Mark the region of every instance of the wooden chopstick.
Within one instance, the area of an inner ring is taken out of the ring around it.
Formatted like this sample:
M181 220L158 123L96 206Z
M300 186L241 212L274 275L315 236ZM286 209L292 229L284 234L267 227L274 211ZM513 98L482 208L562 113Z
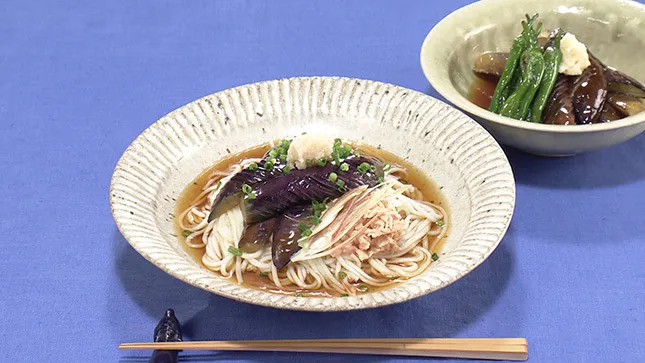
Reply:
M416 356L502 360L528 360L528 348L526 339L522 338L440 338L396 339L315 339L279 340L223 341L169 342L165 343L127 343L119 345L119 349L193 350L271 351L363 354Z

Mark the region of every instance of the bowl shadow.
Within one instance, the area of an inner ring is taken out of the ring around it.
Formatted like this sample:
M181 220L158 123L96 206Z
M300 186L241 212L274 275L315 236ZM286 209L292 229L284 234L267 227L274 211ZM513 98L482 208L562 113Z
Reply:
M488 259L468 275L456 282L436 292L404 303L377 308L356 311L323 313L293 311L268 308L230 300L198 289L172 277L147 261L134 250L117 231L114 240L118 254L115 262L124 288L130 298L152 317L159 318L166 308L174 308L182 324L185 340L211 340L313 338L369 338L451 337L459 335L461 331L484 314L495 303L506 287L514 267L513 255L514 241L513 232L510 228L503 241ZM187 359L218 360L225 359L270 362L283 362L295 357L292 353L216 352L196 355L191 351ZM311 359L322 362L335 362L340 358L334 354L312 355ZM375 356L355 356L357 362L375 361ZM122 357L123 361L137 361L138 357Z
M550 188L573 189L589 189L611 187L637 182L645 179L645 166L637 155L645 155L645 133L623 143L603 149L568 157L548 157L532 155L519 150L508 147L504 147L518 184Z
M208 292L194 287L169 275L159 268L148 261L133 248L128 243L118 230L114 230L113 243L116 258L115 265L120 281L128 296L148 315L156 321L162 317L164 312L168 307L184 314L194 314L207 305L211 294ZM154 325L148 330L153 331Z

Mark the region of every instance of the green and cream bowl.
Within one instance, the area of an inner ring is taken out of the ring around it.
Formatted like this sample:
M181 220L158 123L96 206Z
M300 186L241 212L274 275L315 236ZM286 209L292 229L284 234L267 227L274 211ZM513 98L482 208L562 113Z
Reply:
M521 32L520 22L526 14L538 14L546 29L561 28L574 34L603 62L645 83L645 5L631 1L603 0L547 0L537 1L515 0L483 0L464 7L452 13L435 26L426 37L421 50L421 63L424 73L434 89L450 102L470 115L489 131L501 143L535 154L551 156L573 155L621 143L645 131L645 112L612 122L598 124L569 126L540 124L515 120L495 114L472 103L467 99L469 89L475 78L472 69L475 58L485 51L508 51L515 36Z

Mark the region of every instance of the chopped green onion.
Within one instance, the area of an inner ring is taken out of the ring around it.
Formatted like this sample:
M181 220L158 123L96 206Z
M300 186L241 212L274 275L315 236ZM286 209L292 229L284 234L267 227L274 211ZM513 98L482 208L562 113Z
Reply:
M364 162L357 167L357 170L362 174L364 174L371 170L372 167L373 166L368 163Z
M252 171L254 171L258 169L258 164L256 163L251 163L250 165L249 163L248 169Z
M289 156L285 153L281 154L280 154L279 158L282 162L286 162L288 157Z
M270 149L269 156L273 158L278 157L279 153L277 149L272 149L271 151Z
M221 187L222 183L222 181L219 181L216 188L219 189Z
M332 152L332 158L334 159L335 165L340 165L340 155L338 150L336 149L335 148Z
M243 255L243 252L239 249L233 246L229 246L227 251L234 255L240 257Z
M340 171L345 172L349 171L349 164L345 163L342 163L340 166Z
M308 225L304 223L301 223L297 226L300 231L301 231L301 235L305 237L309 236L313 233L312 232Z
M251 186L247 184L243 184L242 187L242 192L246 194L250 193L252 192L252 188Z
M339 150L340 152L340 156L343 158L345 158L351 154L351 148L349 145L345 145Z
M367 285L363 284L362 284L357 287L358 290L364 292L368 291L368 289L369 289Z
M340 297L347 297L350 295L346 293L342 293L341 295L340 293Z
M391 167L391 164L388 162L387 161L384 165L383 170L385 171L389 171Z
M314 211L314 215L320 216L320 215L327 207L325 203L323 202L319 202L315 200L312 201L312 206Z
M384 183L384 178L382 177L380 177L377 179L379 183Z
M319 224L320 222L320 217L316 215L312 216L312 224L315 225Z
M326 165L327 161L327 159L325 158L321 158L317 161L317 165L321 167L324 167Z
M342 144L342 140L339 138L335 138L334 141L334 146L340 146Z
M274 163L270 161L266 161L264 164L264 169L269 171L273 169L274 165Z
M347 276L347 275L344 271L340 271L338 274L338 279L341 280L345 279Z
M342 193L344 193L348 191L348 190L345 186L345 182L342 180L338 179L336 182L336 184L338 187L338 191Z
M287 152L290 146L291 142L290 140L284 139L280 141L279 146L280 147L285 151L285 153Z
M437 261L439 258L439 257L436 253L432 253L431 257L433 261Z
M444 220L442 219L437 221L436 220L435 224L440 227L443 227L445 224Z
M244 193L244 199L252 199L250 200L256 199L256 193L253 191L251 186L247 184L243 184L241 188L243 193Z
M361 149L355 149L354 152L354 154L358 155L356 156L360 156L365 152Z
M183 230L185 231L182 231L182 236L184 237L188 237L192 232L187 230Z
M298 292L299 293L297 293L293 296L298 297L302 297L302 294Z
M331 172L328 177L328 180L331 182L336 182L338 178L338 175L336 173L332 172Z

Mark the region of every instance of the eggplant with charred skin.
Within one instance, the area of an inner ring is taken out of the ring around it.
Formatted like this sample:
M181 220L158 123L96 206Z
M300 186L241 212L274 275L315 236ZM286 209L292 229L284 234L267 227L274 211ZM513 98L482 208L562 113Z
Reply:
M639 98L645 98L645 87L639 82L623 73L613 69L607 67L606 71L608 86L609 91L621 93L634 97Z
M607 81L604 70L600 63L596 61L593 57L590 57L590 64L576 80L573 86L573 103L576 116L576 122L579 124L586 124L595 123L600 115L607 97Z
M334 165L330 163L322 167L318 166L304 169L291 171L288 175L268 180L253 186L254 199L243 199L242 205L245 216L245 220L247 224L260 222L273 217L293 206L309 203L313 200L322 200L327 197L332 198L338 197L348 190L364 185L375 186L382 180L384 174L382 162L374 158L359 156L350 156L339 165Z
M544 124L571 125L575 125L576 123L572 98L573 90L573 81L574 77L559 74L556 79L556 82L552 91L548 102L545 108L542 119Z
M283 269L290 261L291 256L297 252L300 248L297 242L302 236L304 230L301 226L313 213L312 204L306 205L299 205L288 209L281 215L276 218L275 226L273 230L272 245L272 262L277 269Z
M290 140L282 140L278 146L268 151L259 163L250 165L236 174L221 188L214 201L207 221L210 222L239 203L239 201L242 196L242 188L245 184L250 186L282 175L286 166L286 155L290 144Z
M482 54L475 60L474 64L473 69L476 73L493 75L497 76L501 76L505 68L505 66L509 56L509 53L505 52L487 52Z
M264 247L269 242L275 223L275 219L268 219L268 220L258 223L250 225L247 227L239 243L239 248L246 253L253 253L258 251Z

